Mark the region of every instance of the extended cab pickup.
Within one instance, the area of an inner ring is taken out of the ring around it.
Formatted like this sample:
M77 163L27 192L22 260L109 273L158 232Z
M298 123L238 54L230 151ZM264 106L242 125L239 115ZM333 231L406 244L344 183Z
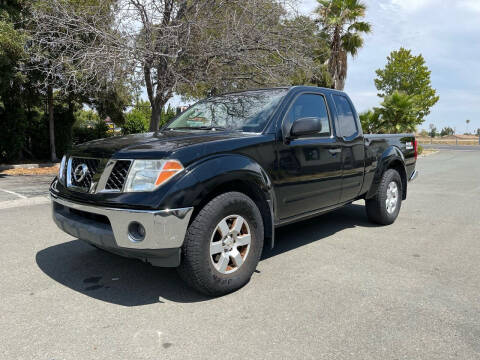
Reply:
M62 230L99 248L125 256L138 258L157 266L177 267L182 278L195 289L210 295L220 295L236 290L248 282L259 261L264 245L274 246L274 233L276 227L318 215L360 199L365 199L368 218L374 223L386 225L394 222L407 195L407 183L416 177L417 142L412 134L386 135L364 135L354 106L345 92L313 87L293 87L252 90L212 97L196 103L157 132L96 140L78 146L63 158L58 176L50 187L54 221Z

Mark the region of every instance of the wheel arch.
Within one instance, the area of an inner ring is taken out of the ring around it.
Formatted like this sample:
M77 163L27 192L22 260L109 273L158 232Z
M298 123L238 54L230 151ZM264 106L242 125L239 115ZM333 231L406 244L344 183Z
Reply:
M189 167L189 174L187 177L191 183L194 176L193 184L181 192L185 195L185 201L192 205L194 209L190 222L192 221L198 213L207 203L220 194L228 192L235 191L242 193L250 197L259 208L264 225L264 234L265 242L270 244L272 248L274 245L274 205L275 198L272 184L265 170L256 162L252 159L242 155L229 154L211 158Z
M407 174L405 164L405 158L403 154L399 148L395 146L391 146L386 150L383 153L381 157L378 162L377 168L372 185L365 198L368 199L372 198L376 195L381 179L383 175L387 170L392 169L396 170L399 174L401 178L402 184L402 199L405 200L407 196Z

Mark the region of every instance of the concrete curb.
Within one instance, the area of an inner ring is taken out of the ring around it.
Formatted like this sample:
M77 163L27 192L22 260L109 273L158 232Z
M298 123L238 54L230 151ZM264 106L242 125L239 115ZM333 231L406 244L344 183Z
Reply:
M60 163L34 163L32 164L27 164L7 165L0 165L0 171L14 169L28 169L35 168L52 167Z

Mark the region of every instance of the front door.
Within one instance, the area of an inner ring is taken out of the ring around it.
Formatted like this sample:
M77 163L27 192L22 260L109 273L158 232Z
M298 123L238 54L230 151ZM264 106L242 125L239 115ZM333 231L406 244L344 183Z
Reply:
M283 121L283 128L290 129L295 120L308 117L316 117L321 119L321 129L318 134L292 139L286 142L278 142L278 169L275 184L279 218L284 219L304 214L340 203L342 179L341 144L334 135L324 95L317 93L302 93L294 99Z

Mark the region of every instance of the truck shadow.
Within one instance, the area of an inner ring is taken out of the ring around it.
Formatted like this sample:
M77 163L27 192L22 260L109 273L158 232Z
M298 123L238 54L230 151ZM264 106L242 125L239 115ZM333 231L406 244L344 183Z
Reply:
M125 306L136 306L145 305L167 301L185 303L205 301L211 299L188 288L179 277L174 269L154 267L137 260L123 258L94 248L80 240L73 240L43 249L36 254L36 262L40 269L47 275L63 285L83 294L102 301ZM363 206L355 205L350 205L337 211L302 222L282 227L276 230L276 245L273 250L265 249L262 259L268 258L279 255L312 242L321 240L344 229L354 227L367 227L372 226L367 220Z
M287 252L316 241L324 239L338 232L348 228L361 227L373 227L378 226L369 222L366 215L365 206L356 204L350 204L339 209L307 220L277 228L275 231L275 245L273 249L268 246L265 247L262 256L262 260Z

